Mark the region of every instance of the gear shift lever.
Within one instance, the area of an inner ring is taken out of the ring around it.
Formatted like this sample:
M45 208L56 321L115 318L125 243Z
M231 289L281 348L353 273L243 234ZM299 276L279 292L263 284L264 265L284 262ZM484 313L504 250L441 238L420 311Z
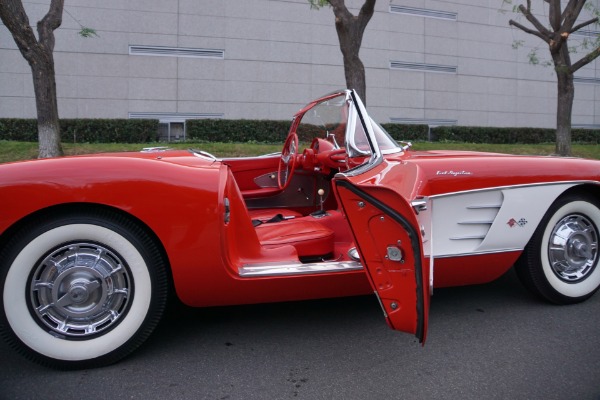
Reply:
M319 199L320 209L310 214L312 216L316 218L320 218L325 216L329 214L324 210L324 201L323 197L325 193L324 189L320 188L319 190L318 188L317 194L319 195Z
M319 196L320 207L320 211L323 212L323 202L324 204L323 196L325 192L324 191L321 187L317 192Z

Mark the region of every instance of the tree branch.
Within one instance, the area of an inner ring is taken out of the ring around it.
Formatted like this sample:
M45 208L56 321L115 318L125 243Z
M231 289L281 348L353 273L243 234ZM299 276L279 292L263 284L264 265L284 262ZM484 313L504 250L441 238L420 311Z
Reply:
M37 27L40 42L49 52L53 51L55 43L54 30L60 26L62 22L62 16L64 5L64 0L52 0L50 6L48 13L38 22Z
M359 22L361 26L361 31L364 31L368 23L372 17L374 13L374 9L376 0L366 0L360 10L358 17Z
M570 33L576 32L577 31L591 24L595 23L599 21L599 18L597 17L593 19L580 24L572 28L569 32Z
M333 9L334 15L338 18L346 20L350 20L354 17L350 12L345 5L344 0L329 0L329 2Z
M600 56L600 46L589 53L581 59L572 65L570 69L572 73L576 72L578 70L582 67L588 64Z
M549 42L550 38L545 36L541 33L537 31L530 29L511 19L508 24L516 27L529 34L536 36L540 38L545 42Z
M523 13L528 21L532 23L532 24L540 33L549 38L551 36L551 32L531 13L531 2L532 1L528 0L527 4L528 4L527 8L521 4L518 9Z
M546 0L549 5L549 15L550 23L552 27L555 32L560 30L561 24L561 0Z
M30 25L28 17L21 1L9 0L0 1L0 18L4 24L11 33L22 55L31 64L34 59L33 50L39 44Z
M564 9L561 15L561 23L564 21L567 15L568 11L572 9L575 5L576 2L580 0L569 0L568 4L567 5Z
M571 31L573 26L586 2L586 0L570 0L563 12L563 17L562 15L563 23L563 31Z

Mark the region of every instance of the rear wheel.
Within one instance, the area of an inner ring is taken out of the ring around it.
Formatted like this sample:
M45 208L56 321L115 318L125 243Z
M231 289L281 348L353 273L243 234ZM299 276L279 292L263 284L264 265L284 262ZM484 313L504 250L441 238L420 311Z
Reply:
M565 195L555 202L544 217L515 266L517 274L526 287L539 296L556 304L570 304L584 301L593 295L600 286L599 248L600 238L600 209L596 200L585 196Z
M115 362L129 354L147 338L157 324L164 310L168 291L166 263L161 251L150 235L139 226L128 219L112 212L95 211L64 215L32 222L14 237L0 256L0 282L2 290L0 313L0 332L13 347L30 359L45 365L64 369L97 367Z

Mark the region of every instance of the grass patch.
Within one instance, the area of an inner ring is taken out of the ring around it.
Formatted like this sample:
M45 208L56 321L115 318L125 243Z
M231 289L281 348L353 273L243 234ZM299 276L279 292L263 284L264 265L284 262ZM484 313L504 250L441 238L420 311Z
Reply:
M282 144L242 143L187 142L181 143L154 143L136 144L114 143L83 143L79 144L63 143L64 155L74 155L109 152L138 151L146 147L165 146L176 149L194 148L206 151L218 157L238 157L258 155L281 151ZM477 151L526 155L552 155L555 148L554 144L485 144L442 142L416 142L412 148L416 150L454 150ZM0 141L0 162L7 162L37 158L38 150L38 143L7 141ZM600 159L600 145L591 145L573 144L572 148L573 156L594 159ZM301 149L308 145L300 145Z
M78 144L68 143L63 143L62 146L66 156L111 152L139 151L147 147L165 146L175 149L184 149L193 148L206 151L218 157L238 157L258 155L281 151L282 144L233 143L215 143L211 142L205 143L183 142L185 143L150 143L138 144L116 143L82 143ZM29 142L0 141L0 163L23 160L34 159L38 157L38 144Z

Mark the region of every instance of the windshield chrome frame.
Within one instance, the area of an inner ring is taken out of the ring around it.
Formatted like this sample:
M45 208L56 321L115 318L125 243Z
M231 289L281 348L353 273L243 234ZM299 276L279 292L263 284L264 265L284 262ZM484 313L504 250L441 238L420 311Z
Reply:
M372 124L375 123L368 114L365 107L360 98L354 90L346 89L332 92L308 104L293 116L290 132L295 132L303 117L307 112L319 104L330 99L340 96L344 96L345 100L348 104L348 111L347 124L345 134L345 146L348 147L354 138L357 118L359 119L363 128L370 150L370 154L361 152L355 145L353 148L366 156L369 156L369 160L358 166L339 174L343 176L355 176L365 172L383 162L383 154L393 154L403 152L403 148L396 144L396 147L383 150L379 147L376 134ZM395 143L395 139L389 138Z
M347 141L350 141L354 134L356 118L359 118L366 136L371 152L370 157L368 161L356 167L346 171L338 173L337 175L348 177L359 175L371 169L380 164L383 160L383 154L378 145L374 131L371 124L371 120L367 113L364 105L354 90L348 91L347 92L354 106L350 108L347 127Z

